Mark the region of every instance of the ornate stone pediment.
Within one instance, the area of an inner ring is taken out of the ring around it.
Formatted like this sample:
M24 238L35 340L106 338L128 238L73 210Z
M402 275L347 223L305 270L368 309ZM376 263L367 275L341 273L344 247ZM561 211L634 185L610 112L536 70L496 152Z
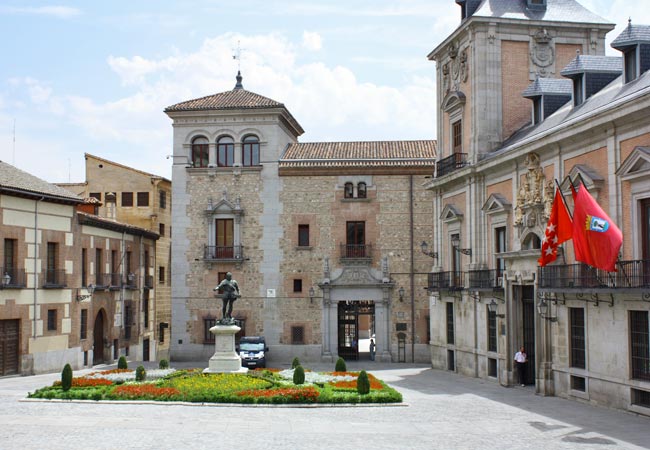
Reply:
M330 286L334 287L339 286L374 286L384 284L383 280L374 274L372 269L367 266L344 266L340 275L330 282Z
M637 146L621 165L615 173L622 178L620 179L627 181L642 176L648 176L650 173L650 147Z
M228 199L227 191L224 191L222 198L217 203L213 203L211 198L208 199L208 204L206 210L206 214L210 215L219 214L223 214L242 215L243 211L240 204L240 199L238 198L233 202Z
M444 207L439 219L446 223L458 221L462 220L463 215L454 205L448 204Z
M512 205L500 194L496 193L491 195L484 204L482 208L483 212L488 215L503 213L510 211Z
M594 169L586 165L578 164L571 169L567 177L560 186L563 194L568 195L572 191L570 190L571 182L575 187L579 186L581 181L597 200L597 195L605 181Z
M464 105L466 100L465 94L459 91L451 91L444 97L442 105L442 109L447 112L456 108Z

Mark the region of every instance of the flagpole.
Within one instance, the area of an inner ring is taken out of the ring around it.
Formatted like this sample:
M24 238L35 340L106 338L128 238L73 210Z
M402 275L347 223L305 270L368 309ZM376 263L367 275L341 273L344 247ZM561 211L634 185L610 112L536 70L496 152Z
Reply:
M573 220L573 216L567 205L559 183L557 179L554 178L555 183L556 185L556 189L558 189L563 204L571 220ZM567 264L566 253L563 246L562 258L565 265ZM560 244L564 246L564 243ZM570 177L569 180L570 182Z

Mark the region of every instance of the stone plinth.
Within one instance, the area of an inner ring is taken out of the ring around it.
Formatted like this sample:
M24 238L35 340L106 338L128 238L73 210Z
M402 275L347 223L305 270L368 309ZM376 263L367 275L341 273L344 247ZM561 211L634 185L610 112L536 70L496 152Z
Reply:
M235 334L240 331L240 327L233 325L221 325L217 324L209 330L215 337L215 352L209 361L209 367L203 371L206 373L246 373L248 369L241 366L241 359L235 350Z

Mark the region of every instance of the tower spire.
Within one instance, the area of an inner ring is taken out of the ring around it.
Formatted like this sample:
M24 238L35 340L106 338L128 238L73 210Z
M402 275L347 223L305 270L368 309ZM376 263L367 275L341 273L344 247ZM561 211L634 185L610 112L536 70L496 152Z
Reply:
M234 88L235 90L242 89L243 89L243 85L242 82L243 76L242 78L241 73L238 69L238 72L236 78L236 84Z

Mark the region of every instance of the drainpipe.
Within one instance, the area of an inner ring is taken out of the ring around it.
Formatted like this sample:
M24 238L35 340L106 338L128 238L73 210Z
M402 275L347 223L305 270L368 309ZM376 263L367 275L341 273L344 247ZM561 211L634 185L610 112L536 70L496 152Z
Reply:
M41 197L40 199L35 202L34 229L34 275L33 298L33 338L36 339L37 303L38 276L37 267L38 256L39 250L39 246L37 242L38 238L38 203L44 200L45 197Z
M415 287L414 282L414 221L413 188L413 175L409 175L409 216L410 224L409 228L410 232L409 240L410 252L410 268L409 272L410 282L411 317L411 331L412 329L411 344L412 362L415 362L415 335L416 337L415 328L415 300L414 291Z

